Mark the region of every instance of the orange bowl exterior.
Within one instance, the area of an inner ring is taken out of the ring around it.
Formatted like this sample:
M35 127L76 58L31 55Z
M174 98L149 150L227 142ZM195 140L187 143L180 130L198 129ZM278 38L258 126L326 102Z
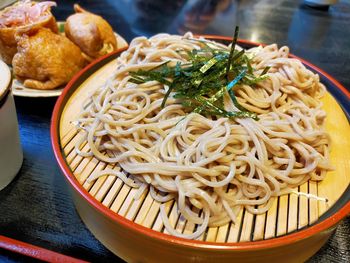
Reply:
M135 223L113 212L99 202L86 191L73 175L62 154L59 138L59 124L62 111L69 97L74 91L75 82L82 83L85 74L89 75L91 71L103 61L125 50L123 49L107 55L98 59L78 73L68 84L56 103L51 122L51 140L55 156L61 169L71 188L77 210L83 221L91 232L110 250L123 259L129 262L210 262L303 262L317 252L325 243L341 220L350 213L350 205L349 201L336 212L327 218L309 227L288 235L266 240L249 242L229 243L218 243L184 239L155 231ZM350 93L340 83L323 71L310 63L300 59L305 64L315 71L329 79L344 95L350 99ZM213 40L222 40L229 41L230 37L214 36L203 36ZM260 44L240 39L239 43L254 46Z

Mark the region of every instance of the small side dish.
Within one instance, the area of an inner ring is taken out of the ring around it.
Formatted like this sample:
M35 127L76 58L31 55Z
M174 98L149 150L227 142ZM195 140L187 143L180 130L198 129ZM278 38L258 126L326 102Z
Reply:
M55 18L51 12L51 7L56 6L56 3L52 1L38 2L27 0L22 0L0 12L0 58L5 61L8 65L12 65L15 78L15 84L19 82L23 89L52 90L62 86L67 83L72 77L76 73L92 60L108 53L115 51L117 48L117 40L112 28L103 18L85 10L78 5L74 5L76 13L68 18L66 26L63 27L67 32L60 32Z

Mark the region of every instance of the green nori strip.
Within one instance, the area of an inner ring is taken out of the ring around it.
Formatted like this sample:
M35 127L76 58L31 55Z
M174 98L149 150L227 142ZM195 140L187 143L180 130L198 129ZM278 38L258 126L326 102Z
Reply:
M228 79L228 76L232 62L233 57L237 40L238 38L239 28L237 25L235 28L234 35L232 40L230 52L227 63L226 70L226 75Z
M214 57L211 59L200 68L200 72L204 74L206 72L214 65L218 62L218 61L217 57Z
M265 75L269 70L271 68L268 66L266 66L260 75L261 76Z

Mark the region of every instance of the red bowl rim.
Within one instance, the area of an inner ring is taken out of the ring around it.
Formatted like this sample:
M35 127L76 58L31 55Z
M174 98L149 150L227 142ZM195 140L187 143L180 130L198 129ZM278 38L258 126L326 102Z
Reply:
M122 52L128 48L126 47L104 56L98 59L84 68L67 84L55 105L51 121L51 141L55 157L61 170L66 178L73 187L76 192L87 201L93 207L108 218L122 225L127 228L131 229L151 238L155 238L173 244L190 247L195 247L199 249L209 249L231 251L237 250L244 251L266 249L288 245L334 227L341 220L350 213L350 200L334 214L318 223L309 227L287 235L270 239L258 241L226 243L222 243L194 240L190 240L165 234L145 227L127 219L113 212L95 199L77 180L66 163L61 151L59 140L59 118L65 102L65 98L74 84L82 75L96 64L109 57ZM291 57L297 58L303 63L327 78L350 99L350 92L340 83L328 74L314 65L292 54ZM203 37L211 39L230 41L232 37L213 35L202 35ZM239 40L238 43L256 46L265 45L247 40Z

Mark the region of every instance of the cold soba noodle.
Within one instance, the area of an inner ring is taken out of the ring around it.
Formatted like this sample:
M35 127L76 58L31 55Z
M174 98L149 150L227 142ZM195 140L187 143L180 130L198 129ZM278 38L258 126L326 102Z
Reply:
M300 61L288 57L288 47L278 48L276 44L247 50L255 76L261 74L265 67L269 66L268 77L254 85L238 84L233 88L240 106L258 115L258 119L248 118L231 118L216 116L206 116L190 111L181 104L179 100L170 95L162 109L161 105L168 87L156 81L149 81L139 84L132 83L130 72L149 70L165 62L174 67L177 62L188 63L187 51L204 47L202 42L193 40L193 36L188 33L183 36L160 34L149 39L140 37L133 40L128 50L122 53L118 60L118 67L113 75L90 98L78 120L78 128L84 131L85 136L76 148L81 156L93 156L106 163L117 164L115 169L109 169L93 173L87 180L92 181L103 175L116 175L128 185L139 189L136 199L148 188L153 198L162 204L160 211L166 230L173 235L193 239L199 237L208 227L221 226L231 221L235 222L237 213L244 207L251 213L258 214L266 212L271 205L271 197L289 193L291 189L309 180L322 180L328 170L332 169L329 163L329 136L324 129L325 112L321 108L322 104L320 100L326 89L319 81L319 77L304 67ZM175 198L179 213L188 221L198 225L194 233L187 235L178 232L171 226L163 203ZM224 99L226 109L237 110L226 93ZM82 153L81 146L86 140L90 150ZM216 48L231 50L225 45L212 43Z

